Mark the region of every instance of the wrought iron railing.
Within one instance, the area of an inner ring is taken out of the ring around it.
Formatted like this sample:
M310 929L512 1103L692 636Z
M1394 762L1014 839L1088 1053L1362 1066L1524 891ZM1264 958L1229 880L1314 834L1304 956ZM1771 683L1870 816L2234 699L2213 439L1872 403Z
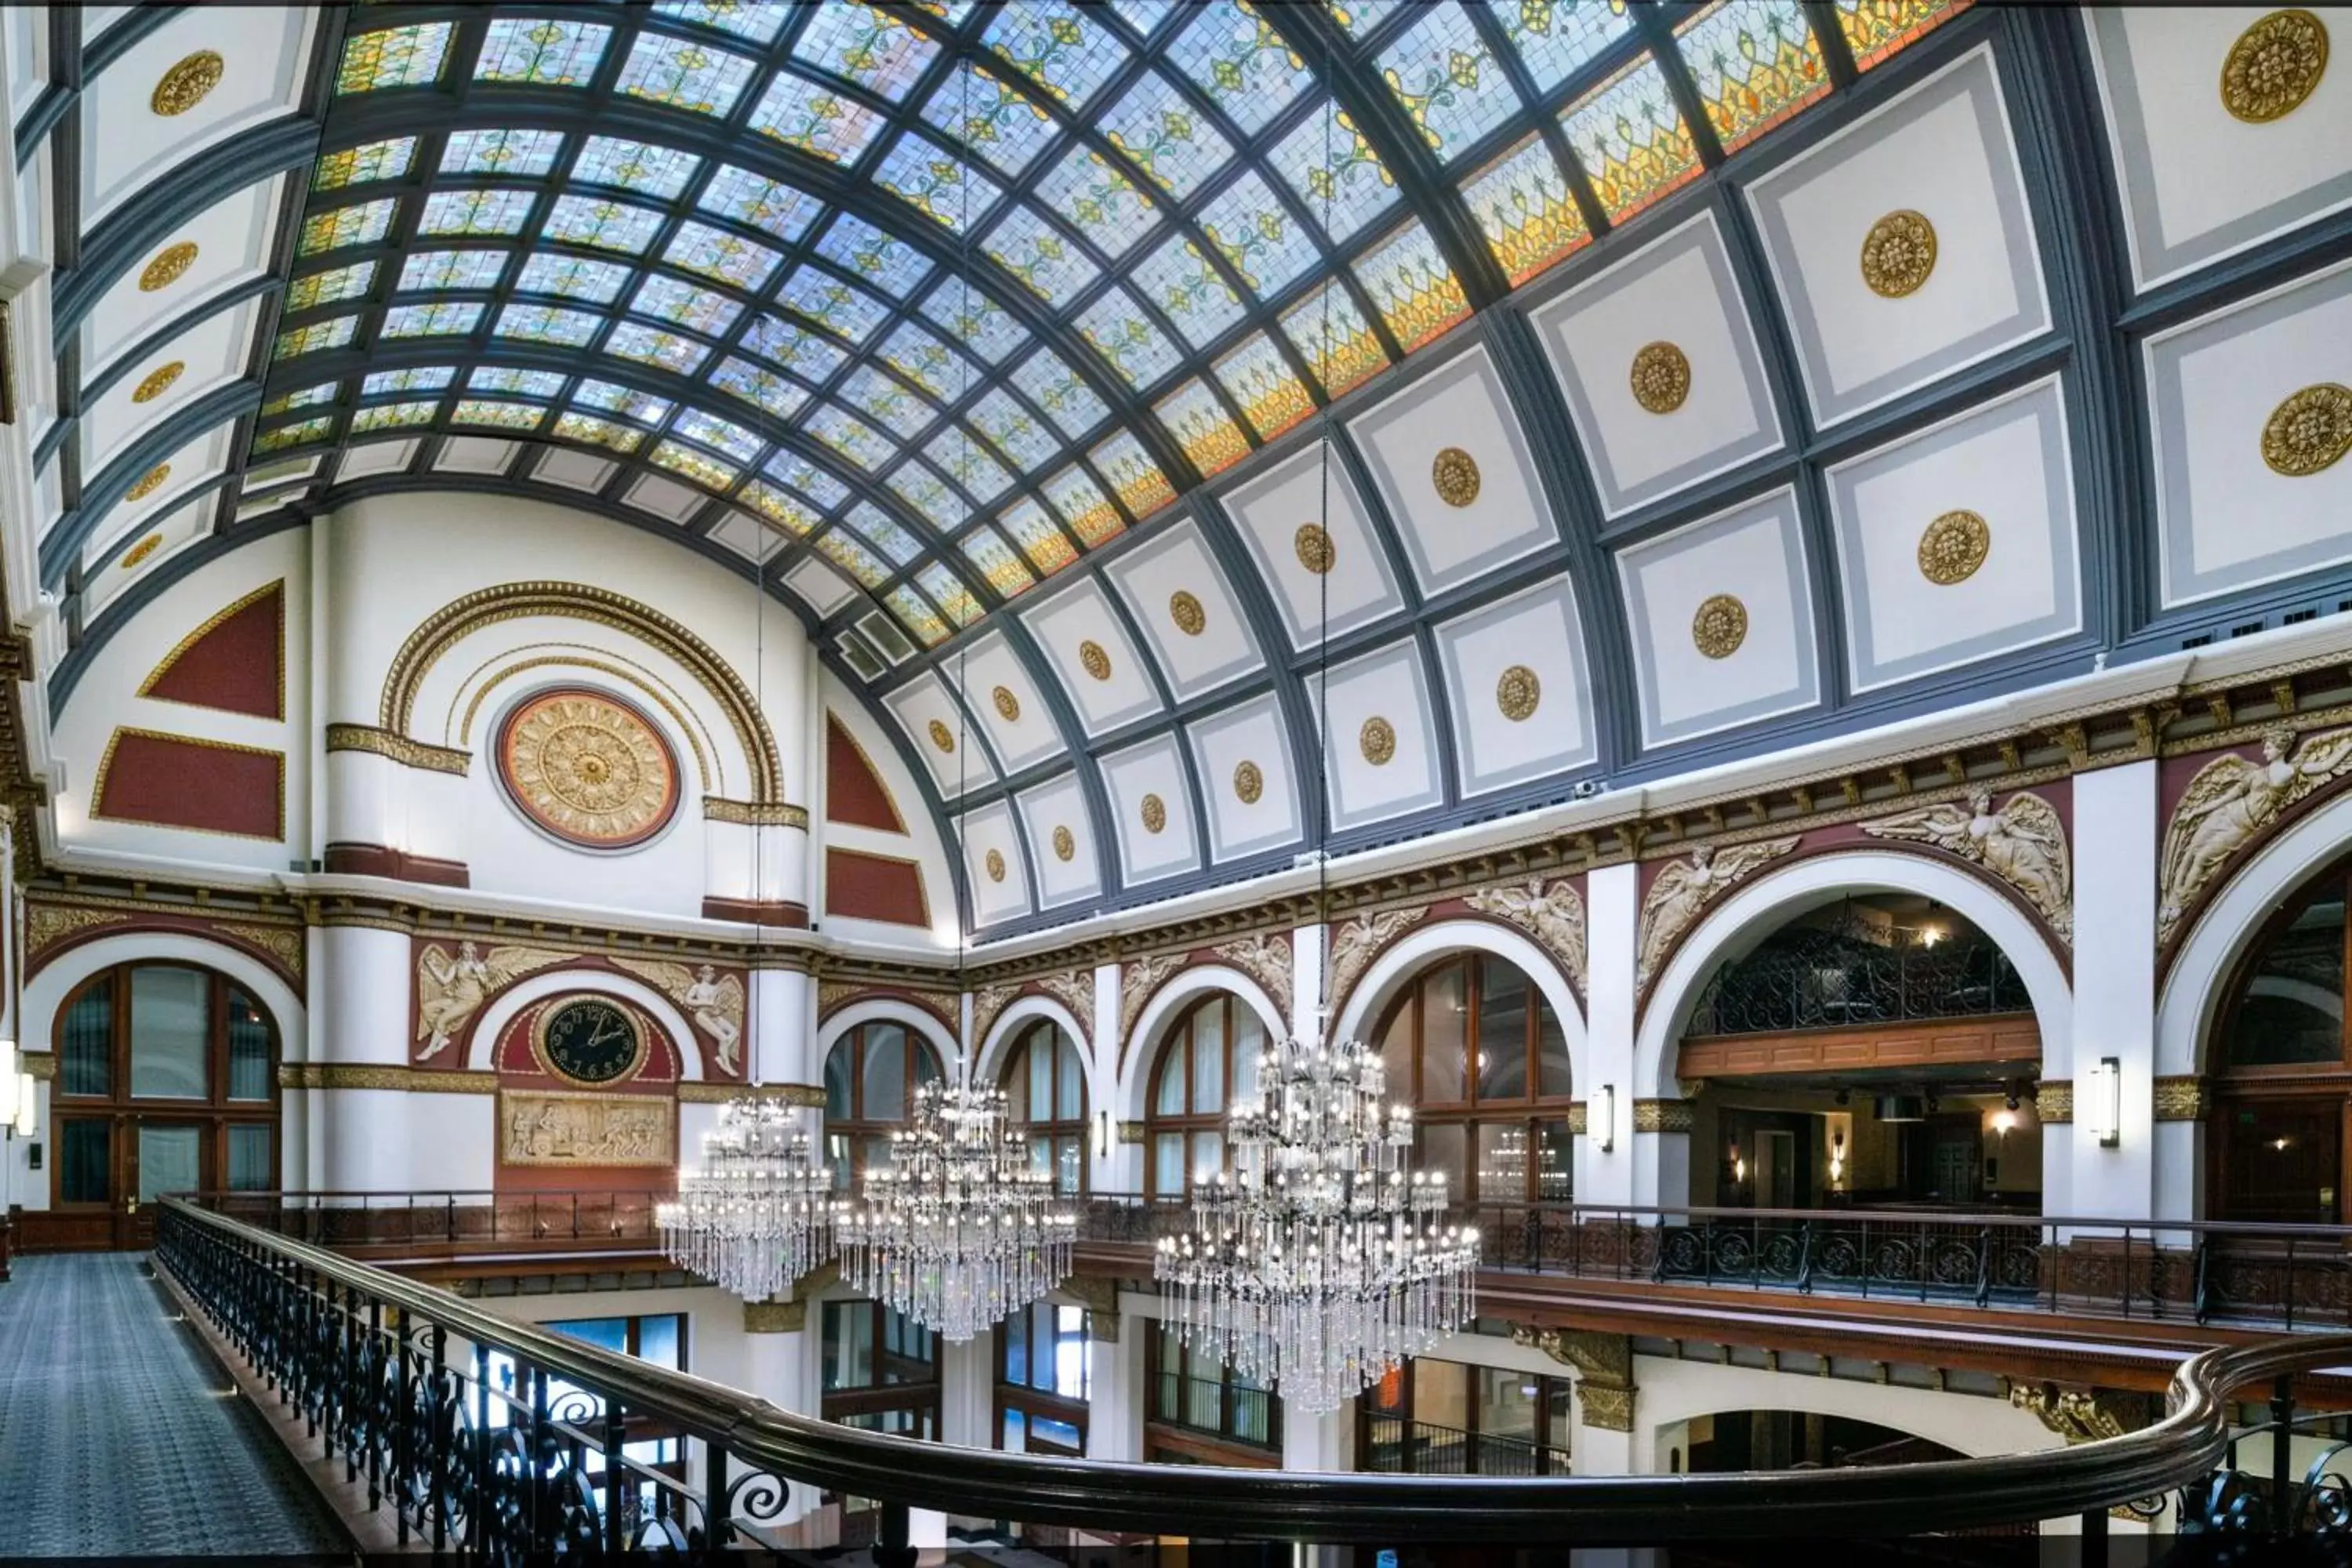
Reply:
M1927 944L1884 942L1842 927L1783 931L1753 952L1726 963L1708 980L1695 1005L1687 1033L1696 1036L1732 1035L2029 1012L2032 999L2016 969L1995 943L1977 939Z
M1569 1449L1502 1434L1475 1432L1399 1415L1374 1413L1364 1417L1360 1468L1367 1472L1433 1475L1564 1476L1570 1472L1570 1455Z
M2315 1470L2299 1486L2288 1472L2295 1376L2352 1358L2352 1336L2281 1339L2197 1355L2175 1375L2164 1419L2139 1432L2053 1452L1865 1468L1739 1475L1540 1478L1320 1473L1313 1478L1240 1469L1064 1459L917 1442L793 1415L745 1394L502 1318L444 1291L169 1197L160 1207L155 1258L163 1271L378 1510L394 1515L399 1539L515 1563L558 1551L772 1549L797 1485L880 1502L877 1564L911 1568L908 1511L1198 1539L1380 1544L1571 1540L1596 1546L1715 1539L1851 1537L1942 1531L2080 1515L2090 1562L2104 1542L2108 1510L2179 1491L2189 1527L2241 1531L2341 1529L2343 1493ZM2274 1401L2273 1480L2262 1489L2219 1471L2233 1456L2232 1394L2260 1384ZM629 1434L653 1425L687 1446L686 1480L625 1455Z
M1149 1417L1158 1422L1247 1447L1276 1450L1281 1447L1281 1404L1271 1391L1214 1379L1192 1376L1163 1369L1158 1374Z
M395 1193L348 1191L208 1193L191 1195L206 1207L303 1242L335 1247L379 1247L410 1253L648 1247L658 1239L654 1209L665 1194L650 1190L572 1189L530 1192L449 1189Z

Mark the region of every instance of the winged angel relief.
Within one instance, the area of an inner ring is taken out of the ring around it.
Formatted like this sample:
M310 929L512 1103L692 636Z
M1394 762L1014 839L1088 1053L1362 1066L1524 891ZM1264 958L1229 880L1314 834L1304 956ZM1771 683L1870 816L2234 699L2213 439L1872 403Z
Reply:
M2175 807L2165 835L2160 866L2158 942L2169 942L2183 918L2226 863L2287 808L2330 782L2352 772L2352 728L2307 736L2298 747L2292 731L2280 727L2263 734L2260 761L2235 753L2222 755L2198 771Z
M1862 825L1862 831L1873 837L1926 843L1982 867L2020 891L2062 939L2071 942L2071 873L2068 847L2063 825L2054 807L2037 795L2016 794L1997 813L1991 809L1991 792L1980 788L1970 791L1965 809L1956 802L1924 807Z
M434 1058L448 1047L491 994L524 975L565 961L564 953L518 945L493 946L485 957L474 941L460 942L454 956L441 944L427 945L419 956L416 983L418 994L416 1038L425 1044L416 1056L419 1061Z
M681 963L616 958L613 963L654 984L688 1012L693 1024L711 1037L719 1068L730 1076L739 1072L747 1005L746 990L740 975L721 975L708 963L694 970Z
M1761 865L1791 852L1799 841L1796 836L1721 848L1705 844L1695 847L1689 862L1669 862L1653 883L1643 900L1637 970L1637 987L1645 987L1662 966L1664 956L1697 918L1706 906Z

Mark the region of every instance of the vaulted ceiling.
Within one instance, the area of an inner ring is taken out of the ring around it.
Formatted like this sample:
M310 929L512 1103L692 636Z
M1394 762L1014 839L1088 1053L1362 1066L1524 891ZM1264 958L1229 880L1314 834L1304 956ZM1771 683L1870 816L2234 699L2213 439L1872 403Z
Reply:
M761 578L803 615L834 668L887 715L964 846L973 922L1001 931L1283 864L1317 838L1367 843L1968 699L2334 604L2352 547L2346 474L2241 468L2282 397L2352 379L2342 258L2352 253L2352 73L2314 65L2305 13L1967 13L1958 0L1244 4L769 5L667 0L623 6L101 7L6 14L26 223L51 238L55 401L36 414L44 584L62 595L77 645L52 681L60 700L88 649L194 564L362 493L457 486L538 495L654 530Z

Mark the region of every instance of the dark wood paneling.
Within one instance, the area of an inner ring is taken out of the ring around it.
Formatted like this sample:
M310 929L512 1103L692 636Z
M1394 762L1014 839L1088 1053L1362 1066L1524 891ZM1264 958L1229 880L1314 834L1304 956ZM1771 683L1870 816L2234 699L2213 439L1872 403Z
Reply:
M2008 1015L1994 1017L1939 1020L1782 1033L1693 1037L1684 1040L1676 1065L1677 1075L1686 1079L1784 1074L1813 1075L1885 1068L2039 1062L2042 1053L2037 1023L2032 1015Z

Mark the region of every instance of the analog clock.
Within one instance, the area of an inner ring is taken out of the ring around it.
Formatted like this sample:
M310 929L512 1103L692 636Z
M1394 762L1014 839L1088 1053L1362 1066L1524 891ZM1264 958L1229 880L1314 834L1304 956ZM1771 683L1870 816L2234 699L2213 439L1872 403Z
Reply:
M629 1012L604 998L582 997L559 1003L542 1015L536 1039L541 1062L553 1075L588 1087L608 1085L631 1076L641 1066L646 1046L638 1024Z

